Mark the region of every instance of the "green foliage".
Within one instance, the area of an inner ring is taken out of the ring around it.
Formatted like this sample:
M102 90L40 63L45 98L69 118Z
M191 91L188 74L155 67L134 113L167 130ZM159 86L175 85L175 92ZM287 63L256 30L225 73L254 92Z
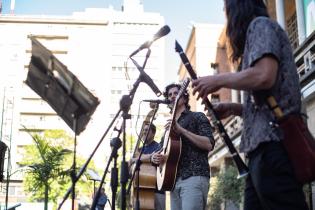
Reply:
M222 195L219 195L218 182L218 177L211 177L210 182L210 188L208 197L209 197L207 206L210 207L211 210L220 210L220 206L223 201L222 199Z
M244 179L237 179L237 177L238 173L236 168L232 166L229 166L225 171L221 172L220 173L217 177L212 177L211 180L211 185L209 195L209 205L211 210L220 210L220 205L225 201L230 201L234 203L234 204L238 204L241 202L242 196L244 189Z
M30 197L29 198L30 201L43 201L48 203L48 200L57 203L57 199L62 197L71 185L70 173L73 160L73 155L71 149L73 146L73 139L67 135L65 131L61 130L47 130L42 135L35 133L30 134L35 144L25 146L25 153L21 165L29 167L24 178L24 185L25 191L29 193ZM87 179L83 180L81 177L76 186L76 194L80 196L85 195L90 198L93 191L93 187L91 187L91 183ZM78 169L85 163L84 159L77 157L77 168L76 172L78 173ZM88 166L94 168L95 168L92 162Z
M49 186L48 187L49 192L49 199L56 202L57 197L57 193L52 190L55 185L65 182L66 174L70 171L65 168L64 163L65 157L71 153L71 151L63 148L63 146L57 145L53 142L54 136L58 136L58 141L61 141L60 138L61 131L45 131L43 135L40 135L36 133L30 135L34 141L35 145L27 145L25 148L25 154L21 163L21 165L28 166L30 170L27 170L24 182L24 186L26 191L30 193L31 197L29 199L33 201L42 201L44 198L45 187Z

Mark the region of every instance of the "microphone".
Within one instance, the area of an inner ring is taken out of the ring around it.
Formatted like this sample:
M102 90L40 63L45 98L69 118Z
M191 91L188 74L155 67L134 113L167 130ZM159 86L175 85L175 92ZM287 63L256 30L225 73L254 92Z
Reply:
M145 82L158 97L161 95L162 95L162 93L159 89L155 84L154 82L149 75L144 72L141 66L139 66L139 64L132 58L130 58L134 64L140 72L140 77L141 81Z
M145 42L136 50L132 53L131 53L129 57L131 57L138 53L140 51L146 48L149 48L152 44L153 42L162 37L166 35L170 32L170 29L168 25L163 26L155 35L154 35L152 39Z
M144 102L148 102L160 104L170 104L171 102L171 101L167 99L163 100L157 99L151 99L153 100L147 99L149 100L143 100Z

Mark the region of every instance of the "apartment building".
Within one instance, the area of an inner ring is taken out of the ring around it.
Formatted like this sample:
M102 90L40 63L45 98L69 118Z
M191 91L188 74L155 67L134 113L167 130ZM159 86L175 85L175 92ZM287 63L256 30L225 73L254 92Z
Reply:
M47 103L25 84L25 80L28 72L30 59L32 53L31 42L28 36L33 36L55 55L88 89L92 93L100 99L100 103L85 130L78 137L77 151L79 155L87 156L91 153L119 109L119 102L122 96L129 93L138 77L139 72L135 65L127 57L164 25L164 19L159 13L148 13L143 10L143 6L139 0L125 0L121 10L115 10L111 7L107 8L89 8L82 12L76 12L69 16L15 15L0 15L0 65L1 81L0 96L1 100L0 105L2 114L1 123L1 139L10 149L10 163L12 167L8 167L10 183L8 190L4 183L1 188L0 202L4 202L5 192L9 190L9 202L24 202L26 198L21 185L23 173L20 173L19 163L22 157L24 146L33 142L26 131L34 131L39 132L49 129L64 129L68 131L70 136L75 134ZM149 74L157 86L162 86L164 79L164 40L160 39L151 46L151 54L146 65L145 71ZM134 134L136 117L140 115L140 123L150 108L147 104L142 104L140 113L138 111L139 101L156 96L146 83L141 82L135 94L131 108L131 120L127 120L127 133ZM109 140L105 139L98 152L95 159L96 163L105 167L106 158L110 152ZM145 49L133 57L142 67L146 54ZM108 133L108 139L114 134Z

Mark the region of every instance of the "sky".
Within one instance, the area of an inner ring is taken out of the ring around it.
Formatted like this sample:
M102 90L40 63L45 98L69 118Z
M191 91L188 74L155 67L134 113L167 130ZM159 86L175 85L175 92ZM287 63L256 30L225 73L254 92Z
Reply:
M180 59L174 48L175 39L185 48L190 35L192 23L203 23L224 24L225 20L223 10L223 0L141 0L145 12L156 12L161 14L165 19L165 23L171 28L171 32L166 37L166 71L173 73L166 79L168 83L176 79L176 74L180 64ZM15 0L15 8L14 12L16 15L21 14L56 15L70 15L76 11L83 11L87 8L106 8L111 5L116 10L120 10L124 0ZM1 0L3 5L3 9L2 13L10 13L10 0Z

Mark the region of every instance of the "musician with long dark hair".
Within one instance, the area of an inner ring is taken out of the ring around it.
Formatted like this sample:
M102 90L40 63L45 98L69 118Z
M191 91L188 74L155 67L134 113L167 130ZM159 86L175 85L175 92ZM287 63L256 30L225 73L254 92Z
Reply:
M283 137L281 132L273 122L275 118L266 101L265 95L273 95L285 114L301 112L301 99L298 75L290 43L286 33L279 24L269 18L266 7L263 0L225 0L225 11L227 19L227 29L226 33L232 50L231 60L240 64L240 71L233 73L223 73L211 76L201 77L193 82L194 94L198 92L198 98L206 98L208 94L212 93L222 88L227 88L245 91L243 104L229 103L222 103L215 107L221 118L226 117L232 114L242 116L244 125L240 147L240 151L246 153L249 160L248 164L250 173L246 180L244 210L304 210L308 209L302 189L296 178L287 154L281 142Z
M205 209L207 201L207 197L209 188L209 181L210 173L208 161L208 152L212 150L214 142L209 121L208 120L204 113L190 111L189 100L189 95L186 90L184 94L177 100L177 104L175 116L175 123L172 132L181 137L182 143L182 148L177 170L175 187L171 192L171 210L188 210ZM174 111L174 104L180 89L182 85L176 84L170 84L165 88L164 97L172 102L170 108ZM163 162L165 157L162 154L156 153L152 156L152 162L156 164ZM170 123L166 125L167 130Z

